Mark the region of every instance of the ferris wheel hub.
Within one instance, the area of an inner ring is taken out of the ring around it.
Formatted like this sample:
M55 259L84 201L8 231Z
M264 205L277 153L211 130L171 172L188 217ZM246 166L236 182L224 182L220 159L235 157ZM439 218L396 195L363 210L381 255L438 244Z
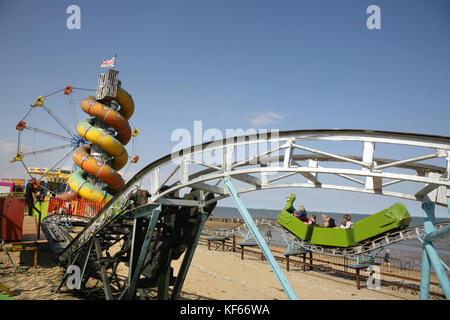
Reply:
M82 145L89 143L89 142L82 137L81 136L73 135L71 139L71 144L73 148L74 150Z

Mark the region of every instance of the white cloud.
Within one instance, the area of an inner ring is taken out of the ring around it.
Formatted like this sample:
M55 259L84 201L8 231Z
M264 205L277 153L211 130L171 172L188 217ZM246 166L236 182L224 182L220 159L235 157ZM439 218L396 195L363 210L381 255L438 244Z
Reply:
M2 139L0 139L0 178L24 178L24 169L22 165L15 163L11 163L10 160L13 159L17 151L17 142L13 142Z
M12 160L17 150L17 142L12 142L1 139L0 140L0 155L3 156L10 156Z
M252 118L248 119L252 126L258 127L265 126L270 124L274 124L279 120L283 119L283 116L277 113L271 112L261 112L263 113L258 113Z

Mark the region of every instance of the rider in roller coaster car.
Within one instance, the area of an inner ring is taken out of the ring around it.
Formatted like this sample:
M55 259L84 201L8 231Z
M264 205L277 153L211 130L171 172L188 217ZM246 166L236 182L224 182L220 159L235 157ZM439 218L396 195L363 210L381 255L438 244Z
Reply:
M321 226L327 228L335 228L336 226L334 218L327 216L329 215L322 214L322 218L324 221L324 223L319 226Z
M285 210L300 220L308 224L309 220L307 217L307 214L304 206L302 205L299 206L299 211L295 210L293 204L296 199L296 198L295 194L291 193L287 198L287 203L284 210Z
M300 205L298 211L294 211L294 216L300 220L306 223L308 223L307 213L304 206L302 205Z

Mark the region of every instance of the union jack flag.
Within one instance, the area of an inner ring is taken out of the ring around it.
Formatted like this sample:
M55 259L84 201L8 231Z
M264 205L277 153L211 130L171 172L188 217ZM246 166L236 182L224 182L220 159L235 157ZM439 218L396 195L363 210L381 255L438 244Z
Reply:
M104 68L110 67L114 67L115 65L115 59L116 57L115 56L113 57L109 60L105 59L107 60L102 61L101 66L102 67L106 67Z

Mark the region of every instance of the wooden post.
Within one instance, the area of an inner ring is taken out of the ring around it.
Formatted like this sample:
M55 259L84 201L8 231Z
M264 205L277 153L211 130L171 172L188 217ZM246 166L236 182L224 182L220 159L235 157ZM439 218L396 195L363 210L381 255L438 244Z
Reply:
M306 253L303 253L302 256L303 263L302 270L305 271L306 271Z
M40 208L38 216L37 234L37 240L41 239L40 238L40 234L41 222L41 213L42 207L42 203L40 200Z
M290 255L286 256L286 267L287 271L290 271L289 266L290 259L289 256Z
M35 247L34 254L34 268L38 267L37 266L38 249L38 245L37 242Z
M236 241L235 234L233 234L232 242L233 248L232 246L232 251L234 252L236 251L236 247L235 244L236 246Z
M356 286L359 291L360 289L360 269L358 268L356 268Z
M244 260L244 247L245 246L241 245L241 260Z
M344 258L344 266L345 264L344 271L347 272L348 272L348 265L347 267L348 263L348 259L345 255Z

